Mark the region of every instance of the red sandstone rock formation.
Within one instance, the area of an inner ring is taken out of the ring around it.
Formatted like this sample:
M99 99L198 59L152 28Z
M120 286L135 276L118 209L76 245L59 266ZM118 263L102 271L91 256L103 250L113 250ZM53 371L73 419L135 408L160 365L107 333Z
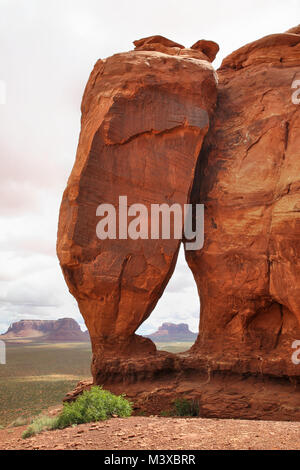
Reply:
M58 253L69 288L77 300L92 337L94 354L93 367L94 381L118 393L125 391L138 407L157 412L176 397L182 396L198 400L201 416L240 417L274 419L300 419L299 402L299 367L292 363L292 342L300 337L300 264L299 176L300 172L300 107L292 103L292 82L300 77L300 28L296 27L286 33L268 36L243 47L225 59L219 71L218 102L210 130L200 153L190 201L205 203L205 242L203 250L186 252L186 257L197 282L201 303L201 319L199 337L189 354L156 353L150 343L139 343L133 332L151 312L173 271L179 245L175 240L98 242L95 237L95 212L97 203L114 201L119 194L130 194L132 202L185 202L189 198L197 152L207 129L203 123L195 125L193 108L212 112L215 100L215 87L212 69L202 59L213 60L217 47L212 42L198 41L190 50L157 35L134 42L137 50L98 62L88 84L83 101L82 129L76 162L63 199L58 238ZM71 399L91 384L83 383L67 399ZM104 348L116 354L114 358L104 357Z
M95 377L99 371L104 356L155 353L156 349L151 340L133 334L142 322L150 315L174 270L180 243L179 239L161 240L133 240L129 239L99 240L96 235L97 218L96 209L102 203L111 203L118 209L119 196L128 196L128 206L134 203L142 203L149 208L150 204L175 203L182 205L188 202L198 156L216 101L216 79L214 71L204 50L212 57L211 50L217 51L217 46L210 42L193 49L187 49L159 35L134 42L137 50L127 53L117 54L107 59L98 61L88 81L82 103L82 126L76 160L62 200L59 224L57 250L63 272L70 291L76 299L89 331L93 347L93 369Z
M201 298L201 320L199 337L192 353L211 355L219 360L247 358L251 361L248 370L271 372L279 375L283 374L300 375L297 367L291 362L292 342L300 338L300 134L300 106L292 103L292 82L300 76L300 35L287 33L268 36L245 46L225 58L218 72L218 103L210 129L201 152L192 198L205 204L205 243L202 251L185 253L196 280Z

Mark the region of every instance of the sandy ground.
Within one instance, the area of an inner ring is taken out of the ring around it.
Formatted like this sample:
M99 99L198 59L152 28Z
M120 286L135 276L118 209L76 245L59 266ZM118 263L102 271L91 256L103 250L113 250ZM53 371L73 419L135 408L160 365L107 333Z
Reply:
M8 428L0 431L0 450L6 449L69 450L93 449L116 450L182 450L202 450L262 449L266 450L293 449L300 450L300 422L251 421L247 420L188 418L167 418L155 417L147 417L113 418L108 421L81 425L63 430L48 431L24 440L20 437L26 427Z

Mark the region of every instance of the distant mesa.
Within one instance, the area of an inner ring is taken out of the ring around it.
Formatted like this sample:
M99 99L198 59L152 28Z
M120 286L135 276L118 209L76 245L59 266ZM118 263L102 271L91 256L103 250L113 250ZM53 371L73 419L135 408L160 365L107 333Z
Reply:
M189 341L195 341L197 337L197 334L190 331L188 324L184 323L177 324L171 323L163 323L156 332L152 334L147 336L149 338L155 342L165 342L178 341L182 342Z
M14 323L10 326L5 334L0 335L0 339L13 341L29 339L44 342L69 342L90 341L88 331L82 332L78 323L73 318L63 318L56 320L22 320Z

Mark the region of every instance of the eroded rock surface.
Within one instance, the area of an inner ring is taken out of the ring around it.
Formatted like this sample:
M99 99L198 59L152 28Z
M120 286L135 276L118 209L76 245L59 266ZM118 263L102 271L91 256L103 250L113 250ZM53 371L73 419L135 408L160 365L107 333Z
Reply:
M179 396L199 401L201 416L279 419L299 419L299 365L292 362L292 343L300 338L300 179L300 106L292 103L292 83L300 77L300 28L296 27L285 33L268 36L243 47L226 58L219 71L218 98L215 112L216 92L215 75L209 62L214 59L218 47L214 42L201 40L188 49L161 36L154 36L135 41L136 51L117 55L97 63L88 83L82 103L82 128L76 161L62 201L58 238L58 253L65 277L71 292L76 298L91 335L93 346L93 381L117 393L126 392L138 409L158 412ZM203 250L185 252L197 283L201 302L200 336L189 353L174 354L156 351L152 341L134 336L137 328L151 313L174 269L179 247L179 240L127 240L99 241L96 237L96 206L102 202L117 204L118 195L128 195L128 202L183 204L188 201L205 204L205 237ZM92 384L83 382L65 400L71 400ZM210 129L202 145L210 121Z
M76 299L89 331L93 347L93 373L96 378L104 356L133 355L155 353L156 349L151 340L134 335L136 330L152 311L161 295L174 269L180 243L179 239L99 240L96 235L96 208L103 203L113 204L118 212L119 196L127 196L128 206L135 203L143 203L150 211L150 204L178 203L182 206L188 202L198 156L216 101L216 77L207 55L199 49L187 49L165 38L156 36L135 42L136 51L118 54L107 59L98 61L89 79L82 102L82 125L76 160L63 197L60 214L57 250L63 272L70 291Z
M218 103L210 130L201 152L192 196L193 200L205 204L205 241L203 249L197 252L187 252L186 256L197 283L201 300L201 320L199 337L192 353L214 356L216 360L247 358L248 370L282 375L299 375L299 367L292 363L292 343L300 337L300 106L292 103L292 82L300 77L300 36L291 32L268 36L245 46L225 58L218 72ZM300 30L294 27L293 32Z

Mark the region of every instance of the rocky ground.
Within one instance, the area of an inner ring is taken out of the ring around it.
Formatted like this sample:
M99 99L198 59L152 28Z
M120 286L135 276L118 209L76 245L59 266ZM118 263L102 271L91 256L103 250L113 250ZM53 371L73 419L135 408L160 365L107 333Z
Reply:
M155 417L133 417L125 419L115 418L108 421L81 425L63 430L50 431L44 432L34 437L25 440L20 436L26 427L8 428L0 431L0 450L24 449L33 450L86 450L93 449L116 450L140 450L186 450L191 449L226 450L247 449L287 450L291 449L300 450L300 422L292 422L258 421L223 419L181 418L166 418L153 416Z

